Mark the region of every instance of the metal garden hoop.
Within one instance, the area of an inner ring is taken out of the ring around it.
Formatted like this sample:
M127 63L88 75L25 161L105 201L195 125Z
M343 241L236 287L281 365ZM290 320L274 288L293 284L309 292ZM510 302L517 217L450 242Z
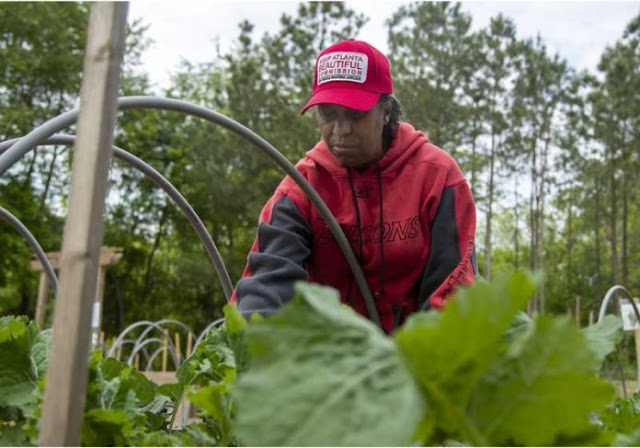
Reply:
M357 284L363 295L369 316L374 323L381 328L381 323L376 304L361 268L345 235L334 217L322 199L313 188L295 168L292 163L268 142L244 126L234 120L207 108L178 100L156 97L135 96L119 98L117 107L121 110L136 108L151 108L176 111L202 118L210 122L220 125L246 139L262 150L280 166L300 187L306 194L328 224L329 228L344 254L353 273ZM34 147L56 133L76 122L79 114L79 109L73 109L50 120L38 127L22 138L8 150L0 156L0 175L4 174L11 166Z

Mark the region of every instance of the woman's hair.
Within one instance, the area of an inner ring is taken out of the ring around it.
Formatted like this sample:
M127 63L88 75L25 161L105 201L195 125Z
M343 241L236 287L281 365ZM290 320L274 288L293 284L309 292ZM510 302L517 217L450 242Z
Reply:
M403 109L398 99L392 94L382 94L377 103L383 106L390 105L390 113L388 122L384 125L382 134L383 146L386 148L390 147L392 141L399 127L399 124L403 117Z

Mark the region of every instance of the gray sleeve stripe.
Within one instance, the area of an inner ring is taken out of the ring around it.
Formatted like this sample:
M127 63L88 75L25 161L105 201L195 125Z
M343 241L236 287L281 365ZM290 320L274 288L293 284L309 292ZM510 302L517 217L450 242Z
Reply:
M422 309L428 306L428 299L438 287L456 267L462 261L458 245L458 231L455 213L455 203L453 187L448 187L443 192L441 200L431 228L431 242L430 255L423 275L419 295L419 304Z
M291 300L294 294L293 283L298 280L308 280L308 276L305 266L310 253L311 241L311 229L308 223L304 219L291 199L285 196L276 203L272 210L271 222L261 222L258 231L258 242L259 252L253 252L249 254L248 261L252 275L239 281L236 290L239 310L244 313L260 312L260 314L268 314L265 310L274 310Z

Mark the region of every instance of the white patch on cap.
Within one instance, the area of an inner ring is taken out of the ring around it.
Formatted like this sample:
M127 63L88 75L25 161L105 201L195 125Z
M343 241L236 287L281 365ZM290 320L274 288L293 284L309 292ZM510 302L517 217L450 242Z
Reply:
M366 54L355 52L332 52L321 56L318 61L317 66L317 84L320 85L327 82L336 81L346 81L360 83L364 83L367 77L368 58Z

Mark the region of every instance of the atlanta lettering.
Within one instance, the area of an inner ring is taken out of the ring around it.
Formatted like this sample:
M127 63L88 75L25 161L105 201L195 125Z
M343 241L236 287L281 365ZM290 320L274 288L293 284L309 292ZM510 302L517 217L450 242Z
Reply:
M319 58L317 66L317 84L320 85L326 82L333 81L348 81L362 83L366 82L368 58L366 54L354 52L334 52L323 55Z

